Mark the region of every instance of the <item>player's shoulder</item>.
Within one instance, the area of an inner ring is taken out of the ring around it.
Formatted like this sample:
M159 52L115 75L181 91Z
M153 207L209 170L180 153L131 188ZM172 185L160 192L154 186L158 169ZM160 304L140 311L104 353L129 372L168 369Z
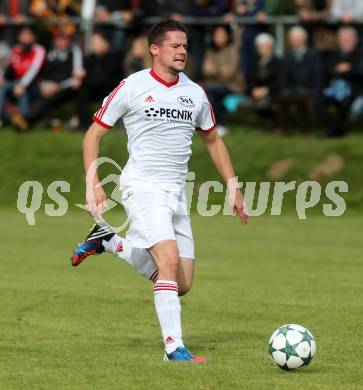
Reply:
M147 77L147 70L141 70L143 71L136 72L120 80L119 82L111 93L112 96L119 96L128 97L128 99L132 98L133 94L138 93L139 90L145 86L146 81Z
M185 73L181 72L179 74L180 85L185 85L189 87L199 89L200 87L197 83L191 80Z
M125 83L129 85L130 86L137 86L144 85L141 83L145 83L149 78L150 69L146 69L133 73L124 79Z
M191 89L194 90L195 94L199 94L197 95L202 96L204 95L204 91L202 87L198 84L190 79L185 73L180 73L179 76L181 85Z

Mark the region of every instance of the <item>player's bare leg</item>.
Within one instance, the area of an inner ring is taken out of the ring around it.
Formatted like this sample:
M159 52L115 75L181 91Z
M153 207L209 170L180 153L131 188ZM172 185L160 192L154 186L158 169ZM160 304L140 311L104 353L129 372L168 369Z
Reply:
M179 296L182 296L188 293L192 287L193 282L194 268L194 259L184 258L181 257L180 260L179 265L179 269L177 279L179 290L178 289Z
M131 266L140 274L150 280L156 282L158 275L158 269L153 258L146 249L132 247L131 243L126 239L121 237L114 233L106 223L102 223L94 226L89 234L83 242L77 246L71 259L72 266L79 266L87 257L105 252L113 253L119 258L125 261ZM179 295L185 295L192 287L194 267L194 259L180 258L177 276L177 281L179 289Z
M148 250L154 259L159 271L159 275L154 287L154 301L160 324L165 347L164 361L187 361L201 363L206 363L207 359L195 356L184 346L182 338L181 319L181 311L180 300L178 294L178 275L183 284L184 292L191 286L192 270L191 266L184 262L180 267L182 261L179 256L177 244L176 240L165 240L159 242Z
M180 259L177 244L175 240L163 240L151 247L149 251L157 265L159 272L159 279L177 281L177 277L179 272L179 267Z
M114 254L119 258L126 262L135 269L138 273L155 282L157 280L158 272L156 265L151 255L145 249L133 247L128 240L117 235L104 220L100 220L96 225L94 225L87 237L76 247L71 258L71 264L75 267L83 263L89 256L96 255L106 252Z

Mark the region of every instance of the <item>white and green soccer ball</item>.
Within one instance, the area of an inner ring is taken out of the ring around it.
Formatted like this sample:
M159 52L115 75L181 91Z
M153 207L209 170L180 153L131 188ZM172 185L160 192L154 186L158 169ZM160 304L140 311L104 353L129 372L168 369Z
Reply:
M300 325L292 324L287 324L278 328L272 335L269 341L269 354L271 358L281 369L289 371L305 367L311 362L316 353L316 342L314 337L309 330Z

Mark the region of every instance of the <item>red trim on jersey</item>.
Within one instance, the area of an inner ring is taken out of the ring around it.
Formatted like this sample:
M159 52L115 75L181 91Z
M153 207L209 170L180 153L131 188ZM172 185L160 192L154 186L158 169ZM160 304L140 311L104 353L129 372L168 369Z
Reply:
M175 81L171 82L167 82L159 77L152 68L150 71L150 75L157 81L167 87L171 87L177 84L179 80L179 75L177 75L177 79Z
M103 127L107 129L110 129L112 126L106 124L99 119L95 116L93 116L93 121L97 123Z
M208 100L210 107L212 120L214 124L215 125L216 125L216 121L214 112L213 107L207 94L203 87L202 88Z
M104 114L112 100L117 93L120 89L125 83L125 80L122 80L116 88L110 93L104 106L102 107L96 112L95 117L97 117L97 119L101 120Z
M204 134L204 135L208 135L214 131L216 127L216 124L214 124L211 128L204 130L198 127L199 128L195 128L195 130Z

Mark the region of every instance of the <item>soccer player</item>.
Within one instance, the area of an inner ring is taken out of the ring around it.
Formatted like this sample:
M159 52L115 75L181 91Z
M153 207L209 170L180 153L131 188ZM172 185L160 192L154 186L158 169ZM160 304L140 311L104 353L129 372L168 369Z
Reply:
M92 178L87 180L86 197L88 209L99 221L86 238L75 250L72 259L72 265L77 266L90 255L110 252L125 260L137 271L154 282L154 300L165 346L164 361L186 361L205 363L205 358L195 356L184 346L181 327L181 310L179 296L188 292L192 284L194 265L194 243L185 198L184 187L191 150L191 139L196 129L202 134L209 153L217 169L226 183L232 184L235 194L233 207L243 223L247 223L247 216L243 208L243 198L237 186L234 172L227 149L216 131L213 110L203 89L188 78L183 72L187 59L187 40L186 29L181 23L174 21L165 21L152 26L147 37L154 67L133 74L124 80L105 98L102 106L93 117L94 122L86 133L83 144L85 169L86 173L98 157L100 140L121 117L128 136L129 159L120 177L120 188L122 192L122 202L131 223L125 239L114 233L101 216L106 197L96 171Z

